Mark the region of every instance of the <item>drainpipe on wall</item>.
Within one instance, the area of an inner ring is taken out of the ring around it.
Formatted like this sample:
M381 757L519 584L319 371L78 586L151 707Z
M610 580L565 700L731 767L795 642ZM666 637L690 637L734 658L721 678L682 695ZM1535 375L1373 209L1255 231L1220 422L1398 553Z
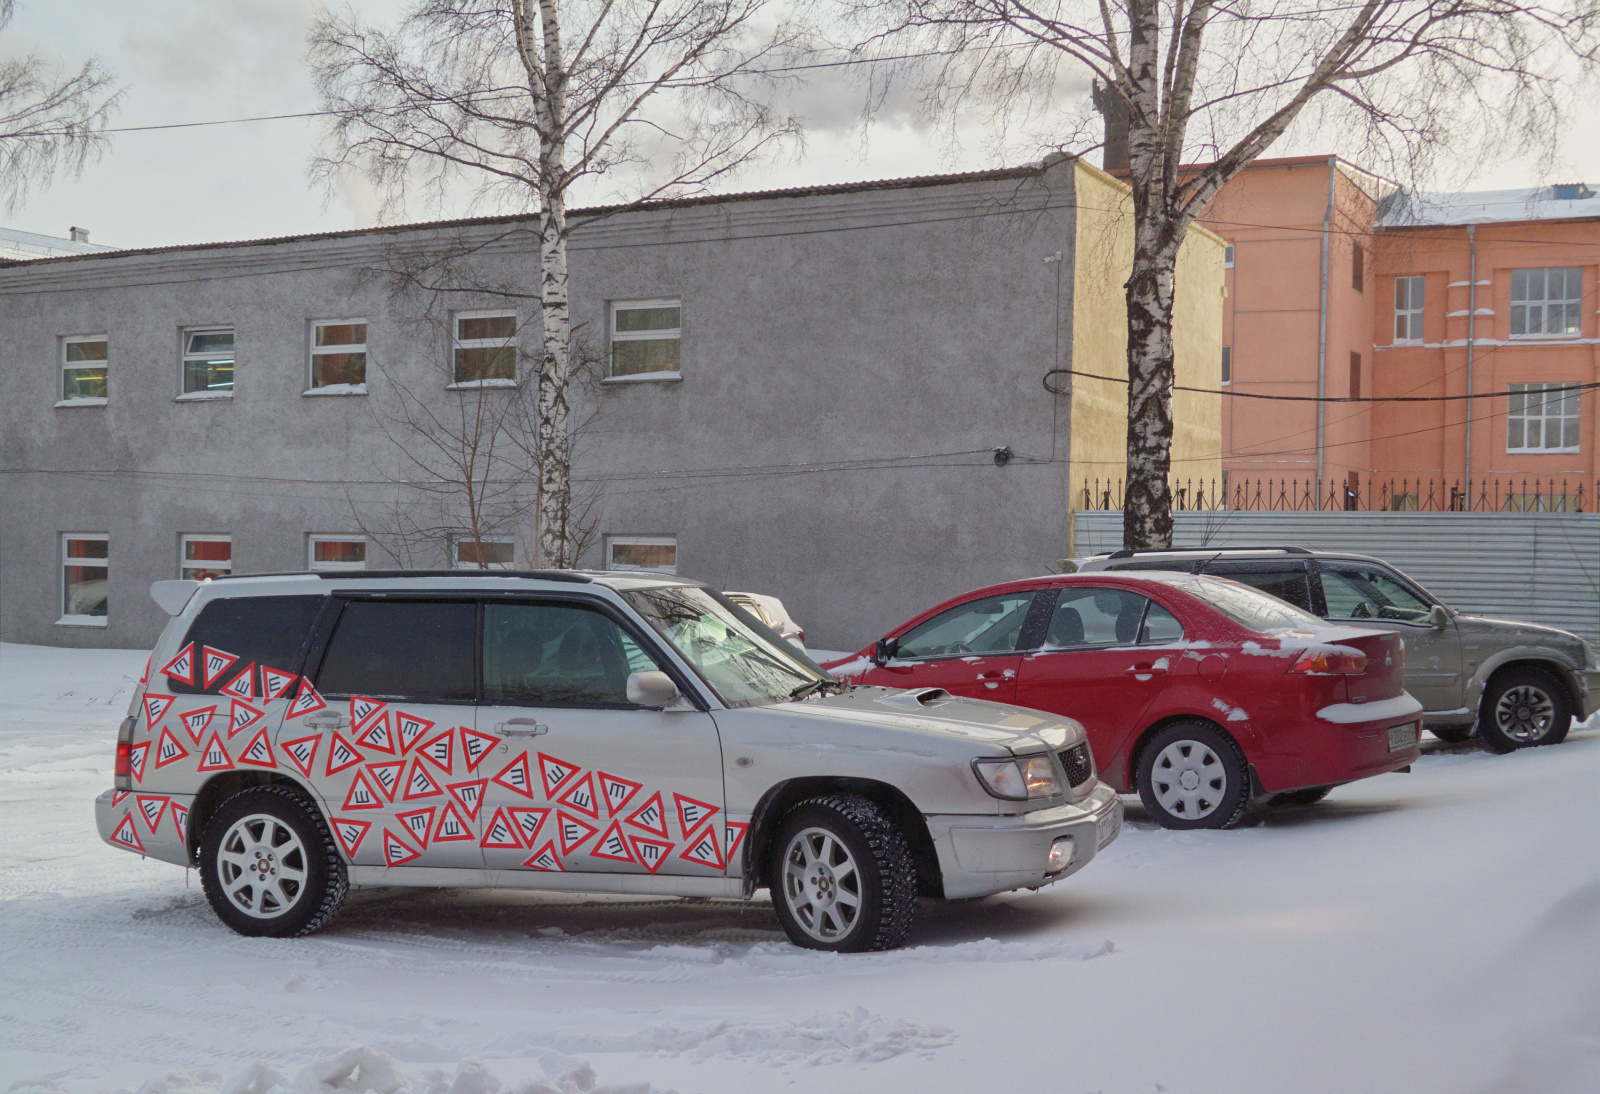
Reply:
M1318 498L1320 509L1321 485L1324 476L1325 424L1326 363L1328 340L1328 321L1331 223L1334 207L1337 157L1329 157L1328 195L1322 233L1319 323L1319 339L1317 369L1317 392L1316 429Z
M1472 422L1473 366L1475 335L1477 270L1475 232L1475 225L1467 225L1469 247L1469 296L1466 373L1465 426L1465 470L1468 499L1467 504L1470 509L1470 480L1472 469Z

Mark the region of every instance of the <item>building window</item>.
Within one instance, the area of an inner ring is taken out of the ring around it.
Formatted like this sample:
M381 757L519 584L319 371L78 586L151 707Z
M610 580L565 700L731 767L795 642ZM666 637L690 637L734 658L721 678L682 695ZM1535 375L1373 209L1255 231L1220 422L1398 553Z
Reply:
M1351 352L1349 360L1349 398L1358 400L1362 396L1361 381L1362 358L1359 353Z
M366 560L366 538L359 535L313 535L308 536L309 569L316 571L347 571L364 569Z
M452 566L457 569L511 569L514 565L514 542L508 539L494 538L473 539L469 536L457 536L452 543Z
M647 570L671 574L676 573L677 551L676 538L672 536L611 535L606 537L605 568L609 570Z
M1587 185L1580 183L1556 184L1552 186L1552 195L1555 200L1585 200L1593 197L1594 193Z
M681 301L662 299L612 303L611 308L611 377L642 379L672 379L680 377Z
M1582 271L1580 267L1567 268L1521 269L1512 271L1510 305L1510 332L1513 337L1555 337L1580 334L1581 316L1580 310Z
M61 536L63 573L62 614L59 623L71 625L104 626L107 620L109 535L104 533L66 533Z
M1226 385L1231 383L1231 346L1223 346L1221 358L1221 383Z
M1425 277L1420 275L1395 278L1394 325L1394 343L1420 343L1424 340L1423 321Z
M181 535L180 540L180 577L185 579L202 580L224 576L232 571L231 535Z
M1579 452L1579 392L1572 384L1554 383L1514 383L1509 386L1507 425L1507 451L1527 453Z
M517 354L516 341L518 324L515 312L471 312L454 314L453 375L455 385L480 384L497 381L514 384L516 377Z
M197 328L184 331L183 374L183 393L187 395L202 394L232 394L234 382L234 331L230 328Z
M61 402L103 404L107 397L108 339L103 335L71 336L62 339L62 377Z
M1236 250L1236 245L1232 243L1225 244L1224 261L1225 268L1234 268L1235 264Z
M310 368L310 389L349 389L365 384L367 324L363 319L332 322L313 322L312 327Z
M1364 249L1362 245L1354 242L1352 261L1352 288L1358 292L1364 292Z

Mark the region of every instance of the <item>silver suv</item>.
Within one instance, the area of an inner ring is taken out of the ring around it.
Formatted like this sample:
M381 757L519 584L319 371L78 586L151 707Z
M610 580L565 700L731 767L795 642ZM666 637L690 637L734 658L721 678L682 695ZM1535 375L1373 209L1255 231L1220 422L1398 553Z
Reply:
M1600 675L1594 650L1575 634L1536 624L1474 616L1454 611L1393 566L1373 557L1292 547L1196 548L1121 551L1083 561L1081 570L1175 570L1216 575L1249 584L1323 618L1398 632L1405 642L1405 689L1425 705L1424 722L1435 735L1447 741L1464 741L1475 732L1490 749L1502 753L1526 746L1558 743L1565 738L1574 718L1585 719L1600 706Z
M1082 727L1072 720L940 692L847 686L834 680L788 643L702 584L655 574L549 572L305 574L157 582L151 593L171 615L118 739L115 788L96 799L97 827L111 845L198 869L216 915L243 935L295 936L319 929L336 913L350 885L482 887L745 898L766 887L787 935L801 947L852 952L897 946L910 928L916 896L966 898L1049 884L1077 871L1121 831L1122 803L1096 776Z

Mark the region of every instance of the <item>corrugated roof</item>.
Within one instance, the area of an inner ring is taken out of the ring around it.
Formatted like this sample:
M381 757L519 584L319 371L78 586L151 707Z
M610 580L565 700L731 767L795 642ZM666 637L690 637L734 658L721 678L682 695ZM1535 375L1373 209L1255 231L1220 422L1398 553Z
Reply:
M1578 183L1574 188L1581 197L1557 198L1555 186L1453 193L1398 191L1386 202L1377 220L1380 228L1396 228L1565 219L1600 218L1600 185L1585 186Z

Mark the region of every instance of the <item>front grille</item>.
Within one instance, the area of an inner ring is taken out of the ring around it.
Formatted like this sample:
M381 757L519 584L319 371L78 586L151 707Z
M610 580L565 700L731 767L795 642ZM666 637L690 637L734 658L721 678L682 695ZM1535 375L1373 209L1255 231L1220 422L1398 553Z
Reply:
M1084 742L1060 752L1059 757L1068 779L1069 785L1075 789L1094 776L1094 765L1088 742Z

